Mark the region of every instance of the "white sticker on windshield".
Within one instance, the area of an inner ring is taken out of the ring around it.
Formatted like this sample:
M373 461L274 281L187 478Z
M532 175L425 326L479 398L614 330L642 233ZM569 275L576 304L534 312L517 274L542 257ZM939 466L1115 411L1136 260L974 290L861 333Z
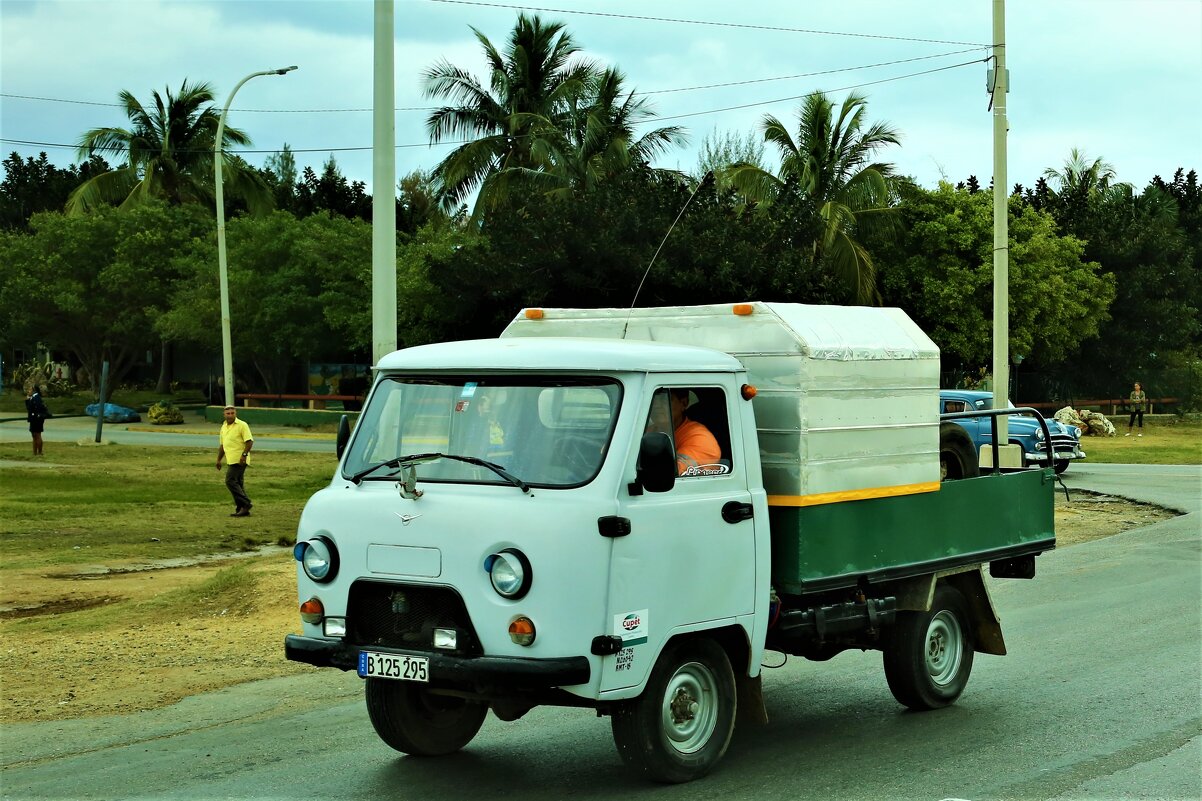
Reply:
M463 387L461 393L461 398L470 398L474 396L478 385L477 382L467 382Z

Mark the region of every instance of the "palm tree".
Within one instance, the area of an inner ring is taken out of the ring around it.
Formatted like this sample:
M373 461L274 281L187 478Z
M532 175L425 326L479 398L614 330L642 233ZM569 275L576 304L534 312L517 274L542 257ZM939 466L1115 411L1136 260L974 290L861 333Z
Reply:
M1044 172L1044 178L1056 187L1058 195L1087 196L1107 191L1116 175L1114 167L1099 157L1088 163L1086 154L1077 148L1072 148L1069 157L1065 162L1062 170L1047 168Z
M559 194L588 186L634 163L644 162L668 146L683 140L683 133L676 127L656 129L636 139L632 128L652 116L648 104L623 91L624 76L615 69L602 69L592 60L579 58L580 49L561 23L548 23L521 13L502 53L478 30L472 29L483 49L489 71L488 88L469 73L443 60L424 72L426 96L445 98L455 104L435 110L426 121L432 143L456 136L471 139L451 152L435 169L446 206L456 208L479 189L476 214L509 196L517 187Z
M886 123L866 124L866 98L856 93L850 94L838 108L823 92L808 95L798 110L797 138L793 137L784 123L772 115L766 115L760 124L764 139L778 150L782 161L776 176L753 164L735 164L722 176L751 202L768 205L793 192L811 201L822 219L822 234L811 243L811 261L816 265L826 262L846 284L858 303L879 303L873 259L860 240L862 232L892 213L893 165L870 160L880 147L899 144L899 133Z
M571 98L580 93L597 68L592 61L572 59L580 50L561 23L544 24L539 18L520 15L502 54L481 31L471 28L482 47L489 69L489 88L485 88L474 76L443 59L424 73L426 96L446 98L457 105L436 109L426 121L432 144L451 136L472 139L454 150L436 167L448 205L460 205L493 174L504 169L538 169L546 165L547 137L562 129Z
M68 213L82 213L102 205L113 204L128 206L149 198L163 199L172 204L191 203L214 203L213 146L219 119L211 87L207 83L191 84L184 80L177 95L165 88L165 99L156 91L152 93L153 103L149 111L129 91L122 91L119 96L130 123L128 128L107 127L89 130L80 138L79 151L81 158L89 158L96 153L113 153L126 158L125 166L92 177L71 193L66 206ZM271 207L271 193L265 182L241 158L224 153L223 169L226 192L231 196L242 198L253 213ZM223 133L223 149L229 145L249 145L251 139L239 129L226 126Z
M623 85L626 77L616 68L607 68L588 81L581 96L573 98L566 129L548 142L552 147L547 170L549 193L565 197L575 191L587 191L602 181L636 165L649 164L654 157L687 140L683 129L676 126L656 128L638 137L633 128L655 116L646 100L636 99L634 91L625 92Z

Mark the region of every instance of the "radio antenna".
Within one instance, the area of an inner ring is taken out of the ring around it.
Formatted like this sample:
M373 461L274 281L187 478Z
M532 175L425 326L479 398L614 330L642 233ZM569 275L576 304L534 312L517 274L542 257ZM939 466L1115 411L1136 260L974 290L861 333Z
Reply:
M714 177L713 171L709 170L702 177L662 239L647 267L637 288L624 324L621 338L625 339L630 319L639 295L651 268L675 226L681 218L693 199L705 183Z

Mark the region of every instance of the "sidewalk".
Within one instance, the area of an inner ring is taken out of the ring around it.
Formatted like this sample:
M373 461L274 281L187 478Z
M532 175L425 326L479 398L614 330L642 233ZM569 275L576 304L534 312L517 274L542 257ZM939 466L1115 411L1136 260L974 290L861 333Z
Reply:
M145 420L135 423L104 423L101 434L102 444L141 445L155 445L185 447L216 448L220 425L207 422L193 411L185 412L185 423L174 425L154 425ZM269 450L334 451L335 433L311 433L291 426L264 424L252 424L251 429L258 447ZM95 444L97 421L93 416L57 416L46 420L43 438L48 443L74 443L82 445ZM0 443L30 442L27 420L23 418L0 419Z

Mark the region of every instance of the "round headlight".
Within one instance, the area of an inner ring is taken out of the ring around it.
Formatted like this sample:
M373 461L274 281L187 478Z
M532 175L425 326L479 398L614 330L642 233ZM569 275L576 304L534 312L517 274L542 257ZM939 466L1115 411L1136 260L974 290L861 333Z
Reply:
M489 557L487 567L492 585L497 593L508 599L514 600L522 598L529 590L532 580L532 573L529 561L521 552L514 549L506 549Z
M1035 435L1036 439L1041 441L1045 439L1044 431L1043 431L1042 427L1037 427L1035 430Z
M332 580L338 572L338 557L337 550L332 541L324 537L317 537L306 542L300 561L306 575L313 580L319 582L327 582Z

